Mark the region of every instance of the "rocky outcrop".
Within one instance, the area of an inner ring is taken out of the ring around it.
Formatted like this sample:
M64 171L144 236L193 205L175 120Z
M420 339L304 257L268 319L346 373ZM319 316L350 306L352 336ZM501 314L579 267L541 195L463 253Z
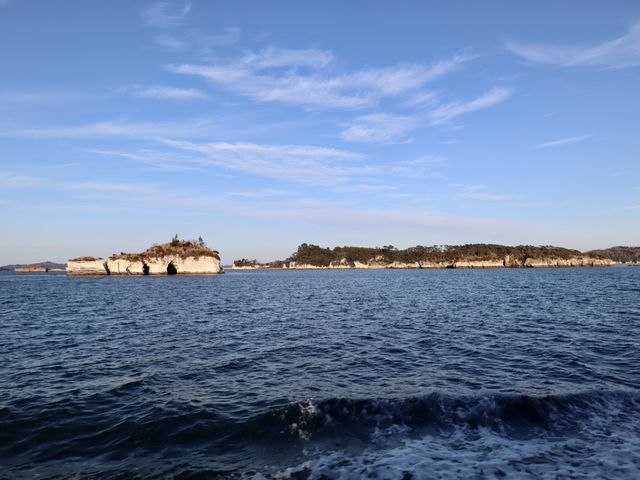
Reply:
M115 258L117 259L110 258L107 262L107 266L109 274L116 275L144 275L144 267L145 263L141 260L129 260L122 258Z
M223 273L218 252L205 246L203 241L182 241L175 239L171 242L153 246L141 253L126 253L114 254L106 261L89 257L83 257L68 261L66 272L70 275L166 275L179 274L202 275Z
M167 255L160 257L149 257L139 260L129 260L122 258L110 258L107 262L107 267L111 275L142 275L147 274L151 275L172 274L204 274L221 273L222 270L219 259L213 256L206 256L194 257L196 256L182 257L179 255Z
M16 267L14 271L20 273L45 273L49 271L49 270L45 265L39 264L33 264L31 265L25 265L20 267Z
M538 268L545 267L584 267L607 266L611 266L617 264L613 260L605 258L583 257L574 257L567 259L557 259L551 258L541 259L527 258L524 262L522 266L531 268L532 267Z
M469 259L467 260L462 260L454 262L448 268L496 268L505 267L505 259Z
M109 273L106 266L107 262L101 258L85 257L74 259L67 261L66 273L69 275L105 275Z

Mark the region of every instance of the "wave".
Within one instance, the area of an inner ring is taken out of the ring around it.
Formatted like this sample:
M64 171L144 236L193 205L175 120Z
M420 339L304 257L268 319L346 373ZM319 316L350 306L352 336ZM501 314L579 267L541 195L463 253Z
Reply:
M306 440L320 434L341 434L347 431L364 436L388 429L403 429L447 433L456 428L476 429L487 428L506 435L525 436L548 432L568 434L590 419L615 416L620 421L637 417L640 412L640 391L590 391L578 393L542 396L491 393L463 396L436 393L404 399L357 399L333 398L317 401L306 399L271 408L263 412L242 418L228 416L214 406L172 403L161 406L143 403L122 406L115 398L127 391L139 387L144 382L131 380L111 390L111 402L91 396L92 405L87 403L61 402L50 408L32 406L21 413L8 406L0 406L0 431L11 432L14 427L37 426L40 435L49 427L56 432L62 432L59 422L68 425L72 418L76 427L85 420L93 422L101 436L117 433L121 435L142 430L155 433L149 440L156 442L167 441L188 442L196 438L219 436L240 440L244 437L254 440L297 437ZM89 434L92 428L80 428L84 434Z
M355 399L333 398L316 401L307 399L268 408L254 415L231 416L211 405L124 403L122 393L144 387L135 379L116 386L109 399L92 397L83 403L69 402L46 408L34 405L24 408L8 405L0 407L0 457L22 472L20 465L65 462L78 457L123 459L132 451L138 452L141 463L146 458L164 458L163 452L172 451L187 464L207 458L216 458L215 468L241 474L249 450L254 460L253 472L261 470L259 457L277 470L264 475L286 478L362 478L366 469L376 465L378 478L419 478L426 471L439 471L450 464L464 464L463 472L457 478L478 476L470 468L489 454L502 458L486 471L500 477L498 471L514 472L512 463L551 465L562 462L597 460L604 465L632 463L625 473L640 465L640 391L590 391L570 394L542 396L486 393L464 396L436 393L404 399ZM592 471L600 471L603 476L617 477L615 470L600 470L590 463ZM147 462L148 476L152 477L157 460ZM423 465L410 470L407 477L403 472L406 465ZM289 469L278 469L282 464L299 465ZM311 463L295 463L309 457ZM623 455L635 449L636 456ZM591 457L584 459L584 452L591 452ZM205 462L201 468L213 468ZM609 455L620 456L610 461Z
M460 427L471 429L487 428L508 435L533 435L546 431L569 433L591 418L612 416L632 418L640 412L640 391L591 391L571 394L542 396L510 394L485 394L473 396L455 396L435 393L424 396L404 399L350 399L336 398L319 401L307 400L298 401L253 417L241 426L239 432L247 431L299 436L307 439L316 433L345 430L378 430L402 427L409 429L447 432Z
M441 478L515 478L538 479L573 478L640 478L640 393L625 391L594 391L565 395L536 396L495 394L461 397L434 394L423 397L400 400L355 400L333 399L317 403L299 402L284 409L284 417L318 433L330 427L368 424L374 434L364 447L358 450L346 448L331 448L316 452L296 466L262 474L258 478L315 480L365 478L384 478L409 480Z

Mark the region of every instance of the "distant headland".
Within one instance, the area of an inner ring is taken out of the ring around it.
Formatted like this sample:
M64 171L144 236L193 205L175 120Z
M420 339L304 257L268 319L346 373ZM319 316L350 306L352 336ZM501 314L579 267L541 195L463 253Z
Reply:
M0 271L14 271L20 273L36 273L59 272L64 272L67 265L48 261L29 264L21 264L5 265L0 267Z
M298 247L297 251L285 260L263 263L248 259L234 260L232 270L273 268L296 269L331 269L360 268L364 269L401 268L427 269L432 268L516 268L610 266L622 263L633 265L640 265L640 247L614 247L610 249L583 253L577 250L551 246L508 246L492 244L470 244L455 246L416 246L401 250L390 245L381 247L336 247L332 249L304 243ZM621 251L625 253L624 257L610 258Z
M66 273L70 275L152 275L193 274L216 274L223 273L218 252L207 247L202 238L195 240L179 240L177 234L170 242L154 245L140 253L121 253L113 255L106 260L88 256L72 259L67 262Z

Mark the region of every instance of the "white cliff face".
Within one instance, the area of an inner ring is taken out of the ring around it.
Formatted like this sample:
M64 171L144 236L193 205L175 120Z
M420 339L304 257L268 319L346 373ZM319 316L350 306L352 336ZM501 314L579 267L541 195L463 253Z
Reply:
M574 257L567 259L541 259L527 258L524 263L525 267L581 267L608 266L615 265L615 262L609 259L602 259L586 257Z
M209 256L192 257L194 256L183 257L176 255L166 255L168 256L146 258L139 260L132 261L121 258L109 259L107 263L110 274L115 275L141 275L145 274L145 267L148 268L147 274L152 275L161 275L173 273L178 274L216 274L222 272L219 259Z
M171 260L178 274L216 274L222 272L222 268L218 259L214 257L204 256L198 257L183 257L185 258L178 257Z
M288 268L291 269L327 269L330 267L326 266L322 266L307 264L301 264L294 262L290 262Z
M456 261L453 265L454 268L497 268L506 266L504 260L465 260L463 261Z
M106 275L108 274L105 260L101 259L96 259L94 260L70 260L67 262L66 273L69 275Z
M123 259L109 259L107 262L107 266L110 274L115 275L144 275L143 269L144 265L142 261L131 261Z
M155 245L143 252L130 254L122 253L111 256L107 261L90 257L81 257L68 262L66 271L70 275L153 275L184 274L199 275L223 273L218 252L207 248L202 241L198 243L191 241L180 241L174 240L170 243Z

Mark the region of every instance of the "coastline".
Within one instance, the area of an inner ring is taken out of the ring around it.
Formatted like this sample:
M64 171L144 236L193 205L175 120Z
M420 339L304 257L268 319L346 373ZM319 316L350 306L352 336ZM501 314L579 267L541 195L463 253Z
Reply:
M506 269L539 268L604 268L620 266L640 266L640 265L611 262L612 263L572 264L553 264L520 266L488 265L451 264L443 265L429 265L417 266L409 264L385 265L331 266L302 265L277 267L269 266L236 267L234 266L228 267L229 270L238 271L273 270L433 270L456 269Z

